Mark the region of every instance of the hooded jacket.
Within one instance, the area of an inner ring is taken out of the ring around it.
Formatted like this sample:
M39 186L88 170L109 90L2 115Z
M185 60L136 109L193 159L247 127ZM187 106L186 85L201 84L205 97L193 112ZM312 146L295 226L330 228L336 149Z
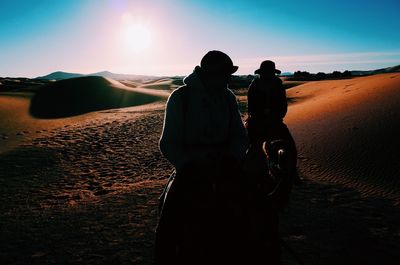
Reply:
M170 163L178 170L182 168L187 162L206 159L210 159L210 155L217 152L235 157L239 161L243 159L246 151L248 143L247 134L240 116L235 95L228 88L224 88L219 91L208 91L202 83L196 71L195 71L184 79L184 86L177 89L172 92L167 102L165 114L163 130L160 141L160 150ZM185 89L185 100L188 102L183 103L181 93Z

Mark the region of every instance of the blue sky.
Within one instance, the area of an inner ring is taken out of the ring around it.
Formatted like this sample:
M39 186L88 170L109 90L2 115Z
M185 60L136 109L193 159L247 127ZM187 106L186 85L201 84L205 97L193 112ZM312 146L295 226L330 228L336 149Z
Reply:
M59 70L71 72L88 73L105 70L121 73L165 75L188 75L208 50L217 49L227 52L239 67L239 74L251 74L264 59L273 59L282 71L306 70L311 72L340 70L373 69L400 64L400 1L313 1L242 1L236 0L224 1L187 1L171 0L167 1L113 0L73 0L65 1L43 0L32 1L2 0L0 4L0 76L22 76L33 77Z

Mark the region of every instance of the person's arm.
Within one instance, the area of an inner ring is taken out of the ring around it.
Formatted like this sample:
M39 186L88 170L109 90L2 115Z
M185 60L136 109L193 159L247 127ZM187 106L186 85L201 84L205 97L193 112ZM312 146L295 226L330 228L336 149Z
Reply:
M248 89L247 99L248 105L248 113L250 116L255 114L255 97L254 93L255 89L255 80L254 78L250 85Z
M288 106L287 101L285 88L283 87L282 82L280 79L278 83L277 99L276 99L278 104L277 105L277 114L282 120L286 115Z
M166 106L163 129L159 144L160 149L162 153L171 164L178 170L182 168L185 163L185 160L183 139L184 135L182 105L181 99L178 90L174 90L169 97Z
M242 161L245 155L246 151L248 147L248 139L247 132L242 121L235 95L229 90L229 102L231 110L231 123L229 145L229 154L231 155L239 161Z

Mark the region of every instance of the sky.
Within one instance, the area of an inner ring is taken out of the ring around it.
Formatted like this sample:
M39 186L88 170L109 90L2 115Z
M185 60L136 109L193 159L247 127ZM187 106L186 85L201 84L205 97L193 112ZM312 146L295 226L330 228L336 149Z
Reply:
M228 54L239 68L237 74L252 74L264 59L274 60L278 69L284 72L304 71L323 72L376 69L400 64L400 1L396 0L343 0L327 1L307 0L303 1L293 0L279 1L205 0L67 0L63 1L49 0L0 0L0 76L21 77L36 77L56 71L62 71L87 74L106 70L116 73L172 76L190 74L208 50L221 50Z

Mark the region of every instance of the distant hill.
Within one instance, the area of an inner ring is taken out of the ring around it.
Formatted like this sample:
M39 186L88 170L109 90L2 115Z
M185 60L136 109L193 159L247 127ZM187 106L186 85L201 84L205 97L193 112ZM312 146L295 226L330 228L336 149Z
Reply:
M279 75L282 76L293 76L293 72L283 72Z
M125 74L118 74L107 71L98 72L96 73L86 74L88 75L77 73L71 73L59 71L58 71L47 75L38 77L34 79L55 80L60 80L78 77L89 76L93 76L104 77L113 79L118 80L142 80L140 81L152 80L160 77L155 76L139 75Z
M370 75L382 73L387 73L400 72L400 65L395 66L391 67L390 67L373 70L362 71L354 70L349 72L351 72L353 76L362 75Z
M71 73L59 71L57 71L50 74L43 76L41 76L34 79L54 80L59 80L72 78L85 76L83 74L75 73Z

